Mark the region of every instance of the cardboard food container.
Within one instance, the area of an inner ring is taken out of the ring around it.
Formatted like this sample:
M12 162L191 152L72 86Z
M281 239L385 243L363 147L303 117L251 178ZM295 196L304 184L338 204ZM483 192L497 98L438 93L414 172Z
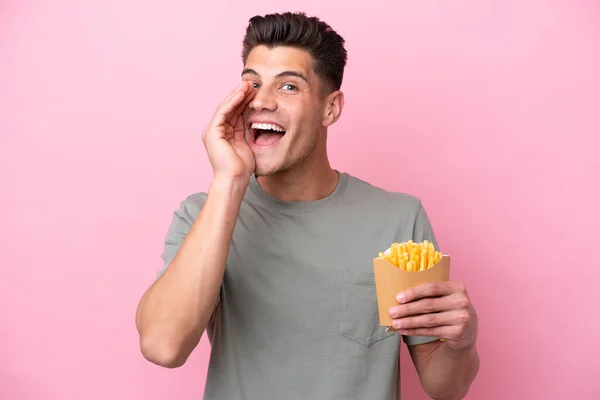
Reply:
M392 306L398 305L396 298L398 293L412 287L425 283L432 282L449 281L450 256L446 255L442 255L440 261L427 270L414 272L409 272L396 266L384 258L374 258L373 263L379 314L380 325L388 328L387 331L396 331L391 326L392 319L389 315L389 311Z

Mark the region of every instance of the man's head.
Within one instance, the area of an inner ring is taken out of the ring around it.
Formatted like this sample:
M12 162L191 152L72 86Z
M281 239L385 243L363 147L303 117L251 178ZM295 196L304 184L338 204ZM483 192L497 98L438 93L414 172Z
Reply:
M252 17L248 26L243 43L243 64L242 79L253 82L256 93L244 114L246 126L246 138L254 153L256 161L256 174L268 175L312 162L319 158L326 158L326 128L339 119L343 106L343 95L340 90L347 57L343 39L325 23L314 17L308 17L301 13L286 13Z

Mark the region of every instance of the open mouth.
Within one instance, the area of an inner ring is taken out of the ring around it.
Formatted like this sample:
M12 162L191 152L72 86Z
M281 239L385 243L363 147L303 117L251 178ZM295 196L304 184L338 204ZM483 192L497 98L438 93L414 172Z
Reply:
M285 135L286 131L284 128L278 125L270 123L252 123L251 128L253 140L256 145L265 147L273 145L276 143Z

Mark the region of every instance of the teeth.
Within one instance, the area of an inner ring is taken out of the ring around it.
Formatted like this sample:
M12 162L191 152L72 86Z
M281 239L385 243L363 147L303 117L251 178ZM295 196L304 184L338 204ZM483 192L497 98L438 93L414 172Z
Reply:
M254 123L250 126L254 129L267 130L271 130L279 132L283 132L286 130L281 127L277 125L273 124L263 123Z

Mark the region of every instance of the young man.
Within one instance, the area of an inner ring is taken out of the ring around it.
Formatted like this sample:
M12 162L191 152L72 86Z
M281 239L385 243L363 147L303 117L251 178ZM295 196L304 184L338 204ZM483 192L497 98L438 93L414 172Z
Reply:
M420 286L399 294L398 305L389 310L400 335L379 326L372 258L395 241L432 241L438 246L421 202L413 196L385 191L330 167L326 149L327 129L340 118L345 100L340 90L346 59L344 40L325 23L301 14L285 13L251 18L244 41L242 83L220 104L202 137L215 175L207 193L193 194L183 201L175 214L166 237L163 268L140 302L136 319L143 356L155 364L171 368L183 365L206 329L212 348L204 399L398 399L400 337L407 343L424 389L434 399L460 399L466 394L479 368L476 347L477 317L462 283L448 282Z

